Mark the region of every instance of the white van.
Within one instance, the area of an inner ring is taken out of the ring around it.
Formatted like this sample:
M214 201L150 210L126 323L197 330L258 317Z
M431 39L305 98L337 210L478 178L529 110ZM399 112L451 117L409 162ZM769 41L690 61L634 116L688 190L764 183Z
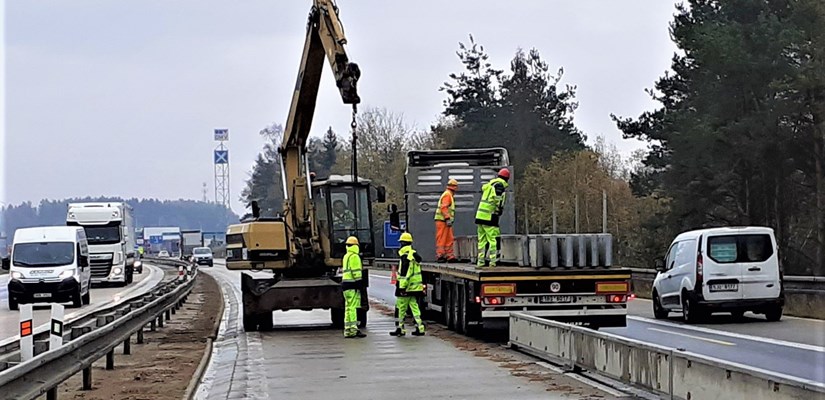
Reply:
M658 272L654 281L652 295L654 316L658 319L666 318L671 311L681 311L686 322L696 322L713 312L729 312L738 319L747 311L765 315L768 321L777 321L781 319L784 305L784 293L777 245L773 229L766 227L726 227L691 231L680 234L673 241L665 257L654 262Z
M8 301L10 310L17 310L20 303L59 302L72 302L75 308L90 303L91 276L88 245L83 227L54 226L50 227L20 228L15 233L9 262L2 267L10 269L10 278L8 286Z

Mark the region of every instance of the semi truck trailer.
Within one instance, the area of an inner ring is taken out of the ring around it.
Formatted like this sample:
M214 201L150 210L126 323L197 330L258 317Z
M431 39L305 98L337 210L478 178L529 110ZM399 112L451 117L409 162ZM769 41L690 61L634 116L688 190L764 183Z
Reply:
M509 312L516 311L593 328L625 326L631 274L629 270L614 266L612 260L612 236L608 233L527 235L515 233L514 182L511 178L501 220L500 256L497 268L476 268L477 250L475 215L483 184L493 178L502 167L512 170L506 149L501 148L419 151L408 152L405 176L405 211L391 214L391 226L400 226L400 214L406 214L407 229L413 235L415 248L425 260L421 265L426 291L423 306L427 314L460 333L474 333L487 326L508 322ZM460 186L455 194L456 214L453 227L456 237L454 251L460 263L436 263L434 249L434 215L438 200L449 179L456 179Z

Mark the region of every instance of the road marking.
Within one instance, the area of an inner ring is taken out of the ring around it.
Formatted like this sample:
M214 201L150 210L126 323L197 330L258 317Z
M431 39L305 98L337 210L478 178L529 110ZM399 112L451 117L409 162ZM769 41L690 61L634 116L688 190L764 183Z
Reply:
M391 280L391 277L387 276L380 275L370 274L370 278L371 277L379 278L387 280Z
M775 339L735 333L687 325L671 323L656 320L643 317L633 316L627 316L627 319L663 326L687 330L731 338L747 340L775 345L783 346L825 353L825 347Z
M654 328L648 328L648 330L654 331L686 337L704 341L711 343L729 346L736 346L736 344L734 343L717 340L703 337L676 332L662 329Z

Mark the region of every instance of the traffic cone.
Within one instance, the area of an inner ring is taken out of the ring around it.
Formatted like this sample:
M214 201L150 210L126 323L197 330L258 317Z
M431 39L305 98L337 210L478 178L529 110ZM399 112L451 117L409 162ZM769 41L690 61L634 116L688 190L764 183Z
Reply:
M393 266L391 270L391 283L393 286L396 285L397 281L397 275L396 266Z

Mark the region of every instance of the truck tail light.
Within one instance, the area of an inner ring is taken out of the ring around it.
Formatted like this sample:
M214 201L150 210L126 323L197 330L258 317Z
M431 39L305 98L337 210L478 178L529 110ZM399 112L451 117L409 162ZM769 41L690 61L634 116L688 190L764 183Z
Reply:
M483 300L485 305L500 305L504 304L504 298L502 297L484 297Z
M615 295L610 295L606 296L606 299L608 303L622 303L626 302L627 298L627 296L626 295L622 295L614 294Z
M482 301L480 296L476 296L475 299L475 303L476 303L480 304Z
M509 283L507 284L483 284L481 287L481 292L482 296L516 296L516 283Z

